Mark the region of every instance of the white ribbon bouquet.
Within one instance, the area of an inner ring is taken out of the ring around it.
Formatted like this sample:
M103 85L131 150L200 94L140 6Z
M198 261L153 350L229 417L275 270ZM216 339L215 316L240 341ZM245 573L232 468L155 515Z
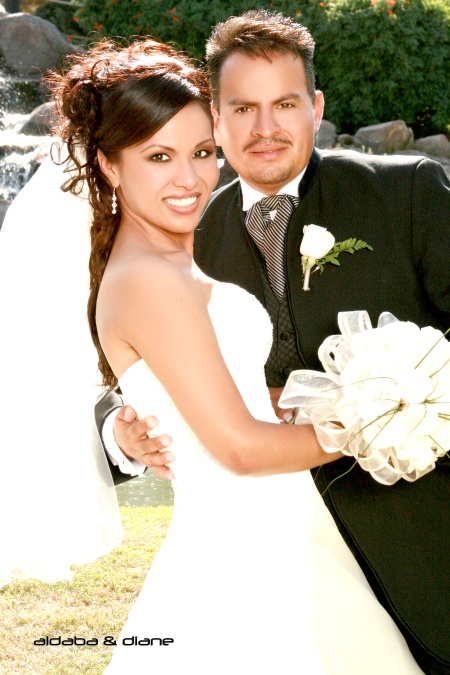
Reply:
M328 452L340 451L352 457L381 484L392 485L401 478L413 482L433 469L437 458L446 454L450 448L450 344L443 333L431 327L420 328L411 322L398 321L391 313L384 313L380 316L377 328L372 328L367 311L340 313L337 320L342 334L328 337L320 347L318 354L326 373L304 370L291 373L280 399L280 408L297 408L295 423L312 423L322 448Z

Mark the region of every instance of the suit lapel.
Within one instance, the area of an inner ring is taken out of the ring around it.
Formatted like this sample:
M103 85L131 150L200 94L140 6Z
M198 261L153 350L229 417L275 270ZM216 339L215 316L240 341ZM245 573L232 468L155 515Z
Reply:
M255 246L245 226L239 182L236 181L215 197L202 218L194 237L195 244L194 251L195 257L201 269L207 274L219 281L229 282L240 286L257 297L264 305L264 291L261 278L259 261Z

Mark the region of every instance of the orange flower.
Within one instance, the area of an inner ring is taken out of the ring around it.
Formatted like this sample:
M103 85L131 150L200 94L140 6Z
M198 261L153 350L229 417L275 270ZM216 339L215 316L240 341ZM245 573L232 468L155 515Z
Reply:
M388 14L392 16L394 13L390 8L388 11Z
M79 18L75 16L73 17L73 21L77 23L79 22Z
M171 10L168 10L172 13L175 13L176 11L176 7L172 8Z
M396 2L396 0L387 0L387 5L391 6L395 6Z
M378 0L371 0L370 4L372 5L370 6L375 6L378 2Z
M325 2L320 2L319 5L324 8L326 8L326 6Z
M72 36L68 35L66 35L67 40L71 42L72 40Z
M99 31L103 28L103 24L99 23L94 22L96 23L93 24L93 28L96 30L100 30Z
M116 2L116 0L111 0L111 4L115 4Z
M172 18L174 21L178 21L179 19L177 16L173 15L172 14Z
M297 9L299 10L296 10L295 14L298 16L300 16L302 14L301 10Z

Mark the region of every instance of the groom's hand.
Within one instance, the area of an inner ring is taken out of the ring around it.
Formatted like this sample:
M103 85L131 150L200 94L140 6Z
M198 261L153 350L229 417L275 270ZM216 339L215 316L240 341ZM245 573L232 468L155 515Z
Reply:
M115 441L125 456L138 461L150 468L160 477L171 481L174 476L168 465L175 460L174 454L166 449L172 444L172 438L166 434L152 438L148 437L147 432L155 429L159 422L155 417L151 416L138 420L135 412L131 406L125 406L119 409L114 422L113 430Z
M282 387L269 387L269 391L271 399L272 406L278 418L286 422L290 422L292 418L293 414L293 409L278 408L278 403L282 392L284 388Z

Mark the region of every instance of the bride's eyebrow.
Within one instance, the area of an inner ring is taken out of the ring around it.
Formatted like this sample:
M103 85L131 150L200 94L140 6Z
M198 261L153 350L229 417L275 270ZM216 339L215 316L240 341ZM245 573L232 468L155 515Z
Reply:
M199 142L196 146L197 147L201 147L199 146L205 145L209 143L215 143L214 138L212 137L207 137L207 138Z
M159 144L151 144L140 150L140 155L154 148L160 150L164 150L172 152L176 152L176 149L172 147ZM213 137L208 137L196 144L196 148L209 143L214 143Z
M157 148L163 150L174 151L174 148L167 146L159 144L151 144L143 148L140 152L140 154L144 153L153 148Z

